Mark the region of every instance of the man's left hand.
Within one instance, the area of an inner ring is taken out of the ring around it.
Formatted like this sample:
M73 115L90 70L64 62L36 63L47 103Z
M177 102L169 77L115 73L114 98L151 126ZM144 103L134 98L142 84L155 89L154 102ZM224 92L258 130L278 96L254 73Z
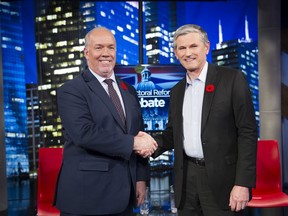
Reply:
M229 206L231 207L231 211L235 211L237 212L245 209L249 200L249 190L247 187L239 186L235 185L232 190L230 194L230 201Z

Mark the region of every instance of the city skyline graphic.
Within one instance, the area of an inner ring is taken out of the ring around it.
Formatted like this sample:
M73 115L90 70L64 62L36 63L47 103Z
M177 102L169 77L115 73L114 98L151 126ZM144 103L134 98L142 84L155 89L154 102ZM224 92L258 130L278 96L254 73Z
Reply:
M150 103L161 107L163 103L168 104L169 94L165 89L170 89L180 76L168 70L158 73L153 71L153 66L180 65L173 55L172 37L175 30L181 25L189 23L199 24L208 32L211 48L208 58L209 62L238 68L245 73L254 96L254 106L258 109L258 74L257 23L257 1L239 0L208 2L151 2L147 1L140 7L138 2L95 2L72 1L68 6L67 1L36 1L29 0L25 1L0 2L2 59L3 69L4 96L5 128L6 156L7 160L7 176L12 176L19 173L19 161L23 172L32 172L37 166L37 154L39 147L59 146L63 145L61 121L58 116L57 111L56 91L59 86L78 75L86 66L82 51L83 50L85 34L95 26L104 26L110 29L114 33L117 43L117 67L134 67L138 65L146 65L151 74L150 84L145 83L138 91L143 94L142 90L152 86L165 98L154 99L141 97L139 103L146 107L143 111L145 117ZM161 130L165 128L165 121L154 122L147 118L147 130ZM123 73L119 70L118 75L133 82L136 89L135 74ZM141 78L139 73L136 81L141 87L140 80L145 78L145 72ZM16 78L15 68L11 69L14 64L19 65ZM233 50L234 56L226 55L228 50ZM163 119L167 118L167 113L161 113ZM143 13L139 13L139 8L144 9Z

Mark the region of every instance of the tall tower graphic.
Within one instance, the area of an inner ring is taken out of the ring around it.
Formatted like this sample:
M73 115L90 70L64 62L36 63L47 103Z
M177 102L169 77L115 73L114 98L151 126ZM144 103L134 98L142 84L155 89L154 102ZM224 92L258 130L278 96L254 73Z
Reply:
M38 86L35 84L26 84L26 90L27 112L27 116L28 138L28 145L29 161L30 174L36 174L38 165L37 161L38 155L38 147L40 144L40 110L39 97Z
M219 32L219 41L216 45L216 49L220 49L221 47L222 42L223 44L223 36L222 29L221 20L219 20L218 30Z
M35 1L35 8L36 24L35 28L36 32L36 41L38 72L38 83L40 111L40 120L41 124L40 129L40 146L50 146L63 144L61 123L57 112L56 89L65 82L75 77L81 71L83 56L82 52L84 43L85 30L82 23L82 18L79 14L79 1L69 1L69 5L65 0L45 0L43 1Z
M7 176L11 176L28 174L29 170L28 160L27 123L26 98L25 83L25 73L24 62L23 41L22 16L22 10L21 5L15 1L5 2L0 1L0 35L2 54L3 87L4 86L3 92L4 98L4 115L5 135Z
M247 16L245 16L245 41L250 42L252 41L250 37L249 36L249 30Z
M221 41L221 37L223 40L221 23L219 21L219 42L216 46L216 49L212 50L212 62L218 65L226 66L234 68L239 69L245 74L250 88L251 89L255 111L256 119L259 127L259 105L258 94L259 96L258 89L258 51L257 42L253 41L249 36L248 24L247 17L245 17L245 37L241 39L238 39L226 41Z
M173 31L175 31L176 25L176 2L147 1L148 2L144 2L144 9L145 13L143 26L144 25L146 29L145 37L146 43L146 53L147 59L144 60L144 63L153 64L168 64L176 62L173 51L172 45Z

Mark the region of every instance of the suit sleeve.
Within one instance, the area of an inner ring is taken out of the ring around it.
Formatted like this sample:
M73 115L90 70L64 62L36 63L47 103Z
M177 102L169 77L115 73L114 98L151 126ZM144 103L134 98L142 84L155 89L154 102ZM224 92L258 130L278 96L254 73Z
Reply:
M232 92L233 100L233 106L235 118L236 127L238 131L238 136L237 140L238 146L238 155L235 184L237 185L254 187L256 180L256 163L257 147L257 143L258 135L256 122L255 117L255 113L252 99L252 95L249 87L246 81L245 76L242 72L236 73L236 78L234 82L233 93Z

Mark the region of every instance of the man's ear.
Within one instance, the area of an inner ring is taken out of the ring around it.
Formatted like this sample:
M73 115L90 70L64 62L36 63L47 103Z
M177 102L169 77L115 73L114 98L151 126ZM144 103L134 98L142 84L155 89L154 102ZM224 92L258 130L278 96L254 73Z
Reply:
M206 45L206 55L208 55L210 50L210 42L207 42Z
M83 51L85 58L87 56L89 51L88 50L85 46L83 50Z
M174 48L174 54L177 60L179 60L179 59L175 50Z

